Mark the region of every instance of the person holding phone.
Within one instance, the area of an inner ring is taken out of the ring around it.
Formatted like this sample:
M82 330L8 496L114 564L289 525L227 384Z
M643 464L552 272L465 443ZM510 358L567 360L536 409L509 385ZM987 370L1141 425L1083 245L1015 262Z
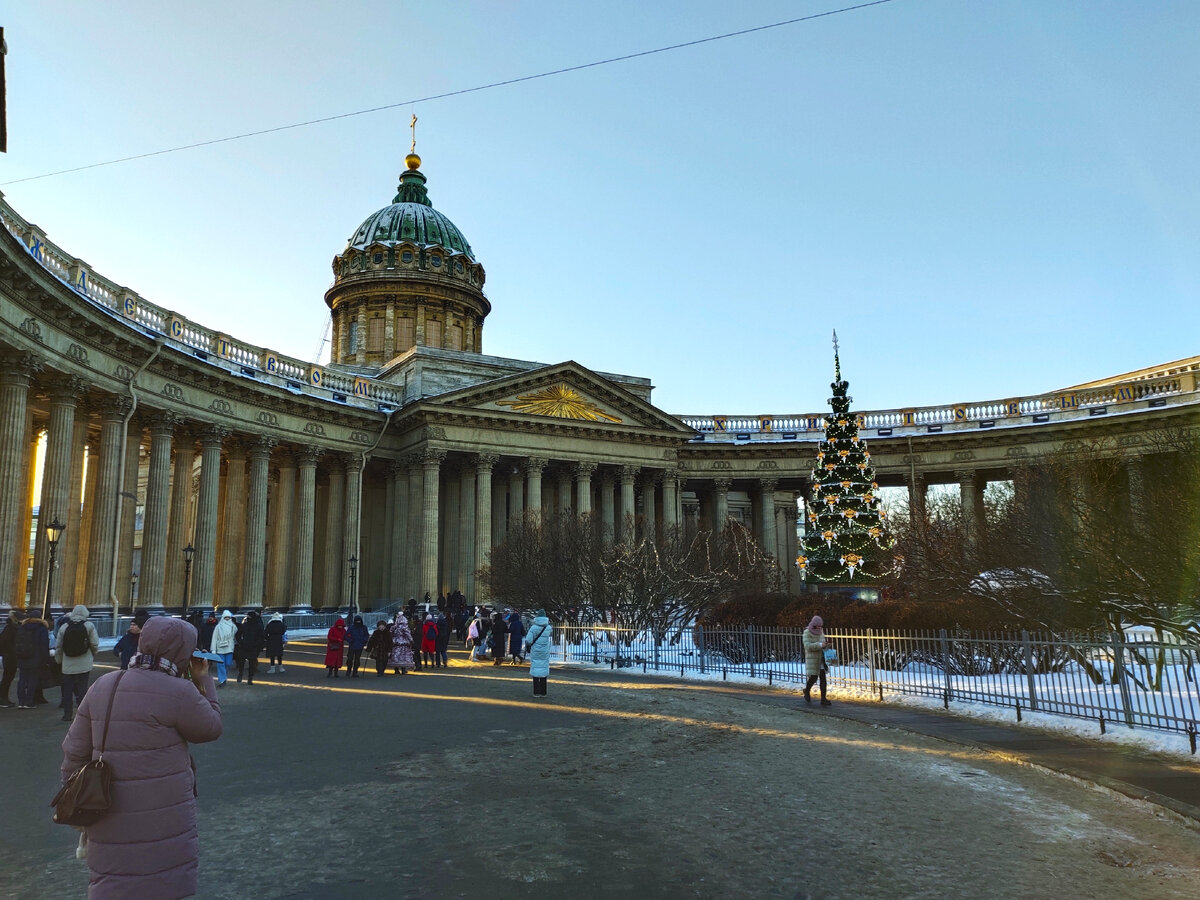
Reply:
M823 632L823 619L819 616L814 616L803 633L803 643L807 681L803 692L806 702L811 703L811 688L819 680L821 706L832 706L831 702L827 699L827 665L824 652L826 648L832 646Z

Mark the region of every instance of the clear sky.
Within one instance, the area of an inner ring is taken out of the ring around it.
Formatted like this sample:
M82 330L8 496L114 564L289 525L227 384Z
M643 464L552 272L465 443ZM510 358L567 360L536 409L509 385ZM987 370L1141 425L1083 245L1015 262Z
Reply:
M486 353L550 363L573 359L590 368L650 377L657 405L675 414L778 414L824 410L831 377L830 332L836 326L857 409L878 409L1033 394L1200 353L1200 3L1119 0L907 0L516 85L41 180L11 183L44 172L452 91L835 9L849 0L785 2L472 2L46 2L6 4L9 153L0 156L0 189L18 212L100 273L199 323L302 359L321 358L331 260L366 216L391 201L409 142L409 115L418 114L417 147L433 204L461 228L487 272Z

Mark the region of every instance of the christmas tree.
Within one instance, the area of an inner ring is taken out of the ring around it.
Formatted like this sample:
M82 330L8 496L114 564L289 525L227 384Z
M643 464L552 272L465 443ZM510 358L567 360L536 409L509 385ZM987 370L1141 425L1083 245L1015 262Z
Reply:
M885 512L879 508L878 486L865 442L859 437L857 417L850 412L851 397L847 396L848 382L841 378L836 330L834 336L835 380L832 384L831 413L825 417L825 438L820 443L812 476L813 486L802 553L796 561L802 577L825 583L864 583L880 578L891 564L891 541L884 527Z

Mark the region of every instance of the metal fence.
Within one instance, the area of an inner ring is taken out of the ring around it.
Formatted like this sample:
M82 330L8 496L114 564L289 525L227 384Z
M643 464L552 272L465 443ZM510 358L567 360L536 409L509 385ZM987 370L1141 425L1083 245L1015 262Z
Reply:
M947 708L956 700L1011 708L1019 720L1023 710L1094 720L1102 731L1111 723L1188 734L1195 753L1200 712L1200 692L1197 683L1200 636L1187 640L1143 634L1114 634L1106 637L1033 634L974 635L968 633L869 631L828 633L837 655L829 665L829 683L868 691L882 700L886 693L937 697ZM555 657L564 661L587 662L659 672L726 677L733 674L766 682L805 683L803 629L695 627L658 637L647 631L599 626L562 626L555 632Z

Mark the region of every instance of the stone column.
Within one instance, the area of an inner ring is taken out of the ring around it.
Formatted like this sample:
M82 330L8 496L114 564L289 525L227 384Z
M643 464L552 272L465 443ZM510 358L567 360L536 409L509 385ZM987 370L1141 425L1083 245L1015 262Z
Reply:
M542 474L549 460L543 458L531 457L525 460L525 472L528 497L528 510L532 521L540 521L542 512Z
M438 507L440 466L445 456L445 450L427 450L421 456L420 465L422 472L422 512L420 581L418 585L418 602L425 592L429 592L431 600L439 594L440 587L436 582L438 570L438 553L439 511Z
M389 509L391 525L389 535L389 582L388 597L397 600L404 592L407 573L405 564L407 549L408 517L408 467L402 462L394 462L389 466L388 483Z
M663 473L662 489L663 497L662 512L664 531L679 526L680 522L680 510L678 484L678 471L674 469L668 469Z
M119 544L116 578L116 593L120 605L132 604L132 587L131 580L134 573L133 558L138 497L138 477L141 459L141 445L144 431L143 424L136 417L130 421L126 441L125 466L118 506L120 511L118 540Z
M656 541L657 535L657 481L660 473L649 472L642 478L643 518L643 532L646 538L652 542Z
M163 591L164 605L171 607L182 605L182 598L184 575L184 562L183 549L193 541L190 530L192 489L192 473L195 456L194 435L190 430L180 429L175 438L175 457L172 475L166 566L166 574Z
M353 557L359 558L359 569L356 578L362 574L362 557L360 543L361 528L363 457L361 453L349 453L346 460L345 523L345 537L342 551L346 559ZM342 590L338 605L349 604L351 597L350 570L348 565L344 565ZM356 607L358 598L354 598Z
M408 598L417 598L423 594L424 588L418 588L421 582L422 522L422 485L424 476L419 456L411 456L408 460L408 511L407 542L405 550L407 572L404 595Z
M248 486L245 522L245 550L242 571L242 603L249 605L262 605L264 598L267 532L267 512L270 454L275 442L259 435L246 444L249 459Z
M458 543L459 553L459 561L458 568L461 574L461 589L466 596L473 599L475 595L476 547L475 541L476 525L476 496L477 474L475 467L468 460L461 468L461 484L458 515L459 531Z
M580 462L574 465L576 484L576 513L581 516L592 513L592 491L591 478L597 467L595 463Z
M775 558L778 563L779 558L776 537L776 512L774 495L778 484L777 479L759 479L759 488L760 532L759 541L763 552Z
M524 478L520 471L520 467L516 466L508 478L508 489L509 499L508 520L510 528L519 526L524 517Z
M439 558L440 577L438 583L446 587L447 593L461 586L461 560L459 550L459 537L461 525L460 509L461 501L461 480L457 465L449 462L442 468L445 475L444 496L445 503L440 505L439 522L441 532Z
M196 519L195 548L189 606L208 607L213 605L216 564L218 501L220 477L222 440L229 435L228 429L209 424L201 431L201 467Z
M35 504L37 461L42 429L35 426L32 406L27 406L25 433L27 437L25 454L22 461L22 468L24 479L22 484L21 523L21 535L26 537L13 548L14 566L14 579L9 596L25 599L30 588L29 577L29 569L31 565L28 536L33 532L34 524L33 511ZM32 597L24 602L34 605Z
M159 413L149 419L151 440L143 530L141 569L139 580L139 601L142 606L155 606L164 604L164 587L166 571L168 530L170 502L171 452L173 433L179 419L170 413Z
M1144 521L1146 510L1146 490L1145 459L1139 455L1127 459L1125 463L1127 479L1129 505L1131 518L1135 524Z
M35 607L43 603L52 608L59 598L70 594L69 588L65 590L62 584L64 570L60 568L54 579L54 596L47 596L49 568L49 546L46 529L56 519L66 527L72 526L69 506L72 483L71 465L74 455L75 416L78 397L87 386L82 380L71 377L54 380L49 387L50 412L35 546L31 603ZM64 548L61 537L56 552L56 564L62 564Z
M558 469L556 480L557 511L564 514L570 511L572 504L572 480L570 471L566 469Z
M8 354L0 358L0 483L5 487L0 492L0 586L7 592L19 577L24 580L24 571L17 564L17 551L28 546L28 530L22 533L23 524L24 488L27 478L25 463L28 448L27 419L29 390L38 367L33 357L26 354ZM19 593L11 598L15 607L25 594L23 583Z
M100 458L97 475L95 503L93 509L84 603L90 606L109 606L118 528L118 483L124 460L121 452L125 427L124 420L131 406L131 399L124 397L113 397L104 403L100 411L101 421Z
M610 543L614 540L616 515L614 494L615 484L615 477L611 470L606 470L601 473L600 480L600 496L601 528L602 538L605 543Z
M223 606L241 606L242 572L245 556L246 534L246 490L247 446L242 440L231 440L226 443L227 460L223 502L220 561L221 565L216 599Z
M82 523L81 508L83 501L84 464L86 453L88 418L77 410L73 431L71 463L71 483L66 517L62 519L66 524L67 529L64 533L59 553L61 586L55 591L64 606L73 604L76 579L80 569L79 552Z
M293 605L306 606L311 605L313 590L313 565L315 516L316 465L321 452L316 447L308 446L299 450L296 455L299 466L298 500L295 521L296 541L291 595Z
M345 488L346 480L344 458L339 454L333 454L329 466L329 493L327 511L325 558L325 585L318 606L339 605L342 593L343 561L351 554L344 551L345 513Z
M506 478L501 474L494 478L492 484L493 494L491 503L492 517L492 547L497 546L504 543L507 539L508 530L507 509L507 489Z
M475 569L487 563L492 547L492 470L499 458L496 454L481 453L475 456ZM468 600L473 603L480 602L486 595L486 591L477 587L478 597L468 592Z
M712 527L714 532L719 534L725 532L728 516L728 492L733 481L729 478L722 477L713 479L713 518Z
M985 526L983 500L984 481L976 470L961 470L954 473L960 486L960 502L969 550L973 552L977 547Z
M292 554L295 536L294 527L294 517L296 474L296 462L291 452L285 451L279 456L278 487L270 513L271 525L270 547L268 551L267 596L270 606L289 605L290 589L289 579L293 562Z
M924 473L911 471L906 478L909 504L910 522L916 530L922 528L927 518L927 479Z
M620 507L617 519L619 536L623 540L634 537L636 530L635 480L640 473L640 467L627 465L621 467L619 472L620 488Z
M98 438L89 438L85 449L86 463L86 472L77 548L78 554L76 565L74 600L75 604L85 603L88 561L92 555L91 535L100 462L100 443Z

